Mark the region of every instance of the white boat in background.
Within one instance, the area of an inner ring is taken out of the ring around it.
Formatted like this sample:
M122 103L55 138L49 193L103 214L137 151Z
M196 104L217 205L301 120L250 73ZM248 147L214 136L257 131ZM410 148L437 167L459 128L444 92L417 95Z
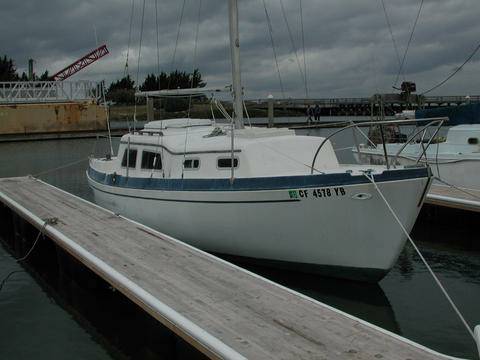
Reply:
M229 0L231 41L234 114L225 125L202 119L175 119L149 122L144 130L124 135L121 140L117 156L90 160L87 176L97 203L209 252L238 256L293 269L361 280L378 281L393 267L407 239L366 174L374 179L408 231L413 227L431 181L431 171L424 165L390 168L384 165L340 165L329 139L296 135L293 130L244 127L243 122L243 103L240 77L237 5L236 0ZM160 91L138 94L145 96L163 95Z
M399 113L396 113L395 116L396 119L415 119L415 110L404 110Z
M416 164L418 158L420 162L429 164L434 175L449 184L464 188L480 190L480 125L459 125L449 128L445 139L439 140L429 146L425 151L421 142L405 144L403 143L390 143L385 145L390 161L396 163L393 165L405 165ZM376 146L366 145L360 145L359 148L353 148L354 154L359 163L366 164L385 164L383 147L381 144ZM403 148L402 152L397 157L396 155Z

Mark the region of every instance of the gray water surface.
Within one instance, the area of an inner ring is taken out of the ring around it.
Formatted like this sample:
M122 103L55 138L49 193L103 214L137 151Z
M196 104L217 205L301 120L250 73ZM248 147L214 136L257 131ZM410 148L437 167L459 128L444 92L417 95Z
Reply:
M467 358L477 358L476 346L439 291L412 248L407 246L392 271L378 284L373 285L332 279L256 267L249 268L275 281L284 284L319 300L441 352ZM13 275L0 293L0 359L107 359L111 356L91 331L85 328L67 311L57 304L27 272ZM78 164L40 175L43 180L91 201L92 195L86 181L87 158L93 152L101 156L109 150L105 139L80 139L9 143L0 144L0 177L8 177L35 174L79 160ZM429 238L431 223L417 223L414 235L420 247L472 327L480 322L480 254L470 249L439 245L436 240L445 240L442 244L452 242L449 234L439 234L449 239ZM353 144L351 132L332 140L340 158L347 163L353 161L350 151L342 149ZM0 280L9 272L20 268L0 247ZM325 135L334 130L305 130L310 135ZM451 218L451 227L460 226L456 218ZM118 147L118 139L114 139L114 147ZM478 240L473 228L471 236Z

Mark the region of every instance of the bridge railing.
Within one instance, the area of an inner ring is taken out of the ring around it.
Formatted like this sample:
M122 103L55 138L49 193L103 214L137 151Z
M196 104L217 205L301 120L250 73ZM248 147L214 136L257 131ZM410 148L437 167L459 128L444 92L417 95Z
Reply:
M472 96L466 95L468 96L429 96L425 97L425 103L457 103L476 102L480 102L480 95L470 95Z
M372 99L369 97L345 97L341 98L315 98L305 99L297 98L275 99L275 103L280 103L284 105L304 107L308 105L367 105L372 104ZM429 104L456 104L480 102L480 95L459 95L455 96L425 96L422 103ZM256 104L266 104L269 99L258 99L256 100L247 101ZM392 98L390 101L387 97L383 103L402 103L398 98Z
M99 82L84 80L78 81L30 81L8 82L0 82L0 104L27 103L59 102L66 101L84 101L93 100L97 101L101 99L103 83Z

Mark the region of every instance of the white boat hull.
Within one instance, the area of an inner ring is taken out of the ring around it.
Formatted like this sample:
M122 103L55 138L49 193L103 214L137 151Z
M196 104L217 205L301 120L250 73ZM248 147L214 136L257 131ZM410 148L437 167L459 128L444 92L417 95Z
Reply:
M282 265L295 264L295 269L324 273L335 276L377 281L391 269L407 240L371 183L343 186L332 186L320 188L298 188L290 190L232 191L179 191L149 190L107 185L88 176L97 203L129 218L136 220L206 251L269 261ZM386 182L378 184L409 232L418 216L429 178L418 178Z

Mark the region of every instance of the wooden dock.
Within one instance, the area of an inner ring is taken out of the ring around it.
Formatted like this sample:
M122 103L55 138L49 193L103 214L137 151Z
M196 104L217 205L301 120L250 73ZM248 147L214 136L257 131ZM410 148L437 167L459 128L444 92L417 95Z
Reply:
M468 189L461 190L445 185L433 184L426 198L426 203L433 205L441 206L458 209L476 212L480 212L480 191L476 190Z
M270 281L140 224L124 218L36 179L28 177L0 179L0 206L5 206L45 233L49 238L159 321L210 358L233 359L399 359L453 359L405 339ZM50 218L57 218L55 222L45 223Z

